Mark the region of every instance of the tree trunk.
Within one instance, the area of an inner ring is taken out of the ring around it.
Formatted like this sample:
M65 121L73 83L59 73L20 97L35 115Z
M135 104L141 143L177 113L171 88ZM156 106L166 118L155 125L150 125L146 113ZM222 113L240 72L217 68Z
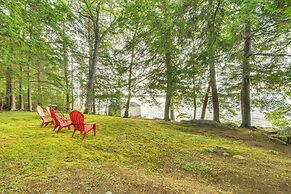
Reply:
M41 71L39 66L37 69L37 104L42 105L42 101L43 103L42 98L41 83Z
M74 108L74 78L73 75L74 77L73 72L73 62L71 62L71 110L75 109Z
M127 100L125 108L124 118L128 118L129 116L129 112L130 102L132 94L131 88L132 86L132 65L133 67L132 61L129 68L129 72L128 85L128 93ZM132 59L133 61L133 56Z
M108 102L109 102L108 98L106 98L105 111L105 115L108 116Z
M4 107L3 93L1 91L0 93L0 110L2 111Z
M6 76L6 106L5 104L6 109L10 110L11 109L12 91L12 82L11 67L9 66L7 67Z
M16 106L15 93L14 94L15 88L15 84L16 83L12 82L11 97L11 106L10 110L14 111L15 109L16 111Z
M172 97L170 104L171 104L170 111L170 119L171 121L175 121L175 117L174 108L174 101Z
M166 95L165 107L164 112L164 120L166 121L170 121L169 113L171 101L170 103L170 97L168 93Z
M217 14L219 13L219 9L221 4L221 1L217 1L217 6L214 13L208 21L208 48L208 60L209 66L210 80L210 84L212 96L213 114L213 120L219 122L220 122L219 113L219 103L217 87L216 78L216 72L215 65L216 59L215 61L217 47L217 43L216 42L217 38L216 31L216 26L215 28ZM214 1L208 1L210 7L214 6Z
M247 23L245 27L244 33L245 41L244 46L244 50L243 67L242 78L241 99L242 122L241 127L250 128L251 126L251 115L250 96L250 65L249 58L251 54L251 28L249 23Z
M23 78L23 71L21 63L19 67L20 67L19 85L19 110L24 110L23 94L23 81L22 76Z
M31 87L31 72L32 58L31 45L27 46L29 47L28 55L27 68L27 100L28 104L27 107L27 111L32 111L33 107L32 109L32 104ZM32 39L32 27L31 29L30 27L29 32L30 39Z
M219 104L217 87L216 80L215 58L216 48L216 39L215 30L214 21L208 23L210 31L209 32L208 54L208 58L210 77L210 83L212 95L213 114L213 120L219 122L220 122L219 115Z
M89 79L87 85L87 92L85 108L84 113L87 114L91 113L92 109L93 95L93 91L95 78L97 63L97 58L99 47L100 42L99 25L98 20L96 20L94 30L94 47L92 59L92 66L90 69L90 63L89 66ZM98 15L97 17L99 17ZM98 13L99 15L99 12Z
M80 84L81 90L81 101L80 104L81 102L80 106L82 110L83 109L84 103L84 88L82 84Z
M95 94L94 94L93 95L93 100L92 104L93 114L96 114L96 99ZM96 90L96 88L94 85L93 94Z
M66 111L69 112L70 108L70 96L69 79L68 66L69 64L67 52L67 49L66 44L67 43L63 42L63 48L64 68L65 89L66 101Z
M217 88L216 81L216 75L214 63L211 62L210 65L210 79L211 85L212 97L213 113L213 120L219 122L220 122L219 115L219 104Z
M129 116L129 110L130 104L132 93L132 70L134 61L134 57L135 41L135 35L134 33L133 42L133 43L131 51L131 59L129 68L128 87L128 93L127 100L125 108L124 118L128 118Z
M6 108L9 110L16 110L16 104L14 90L14 85L12 75L13 77L12 65L10 65L7 67L6 78Z
M96 101L94 96L93 98L93 106L92 104L93 110L93 114L96 114Z
M98 115L100 115L101 103L101 101L99 97L98 100L98 108L97 112L98 110Z
M169 116L171 106L172 90L172 74L171 57L171 53L169 52L167 52L165 56L166 75L167 84L166 89L166 97L164 113L164 120L166 121L170 121L170 114Z
M195 75L194 73L193 75L193 104L194 108L193 113L193 120L196 120L197 109L196 90Z
M210 90L210 81L208 84L207 90L204 97L203 105L202 109L201 118L199 119L204 120L205 118L207 105L208 103L209 94Z
M27 109L28 111L32 111L32 107L31 92L31 88L30 73L30 66L31 58L29 55L29 58L27 68L27 90L28 104Z
M63 29L62 27L63 33L62 32L63 40L63 46L63 64L65 88L66 104L66 111L69 112L70 108L70 94L69 77L69 63L68 54L67 43L67 39L65 35L66 26L63 22Z

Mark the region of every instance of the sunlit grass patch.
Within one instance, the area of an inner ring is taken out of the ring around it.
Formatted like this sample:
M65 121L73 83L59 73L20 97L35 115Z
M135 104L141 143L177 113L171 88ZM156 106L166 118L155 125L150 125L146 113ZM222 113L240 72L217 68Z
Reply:
M79 177L84 175L72 173L78 169L78 173L86 172L87 176L94 177L100 181L104 179L108 182L103 186L107 188L113 176L113 181L119 181L123 178L118 169L128 170L136 176L142 171L141 176L148 176L152 175L176 177L177 180L184 179L206 183L215 186L219 190L235 190L241 187L251 188L245 183L249 181L257 181L252 173L264 175L267 187L269 180L282 184L290 180L288 167L291 163L290 159L281 153L273 154L265 149L251 146L240 140L230 139L207 134L199 134L187 133L182 125L137 119L128 119L90 115L86 115L86 122L97 121L97 134L93 137L93 131L89 133L83 142L81 133L77 133L71 138L72 130L63 129L58 135L52 131L53 127L40 128L40 120L35 112L0 112L0 164L1 168L0 179L0 191L7 192L28 192L32 187L36 187L35 192L51 191L55 192L60 191L60 184L65 191L74 191L75 187L70 181L74 182L75 176ZM228 152L227 156L220 155L208 149L220 147ZM82 186L77 182L79 192L86 192L84 185L98 185L85 181ZM245 177L245 182L236 182L239 176ZM235 154L242 156L243 160L234 158ZM124 181L122 188L130 186ZM48 187L44 185L57 182ZM179 187L174 185L168 185L168 187ZM268 164L268 169L264 170Z

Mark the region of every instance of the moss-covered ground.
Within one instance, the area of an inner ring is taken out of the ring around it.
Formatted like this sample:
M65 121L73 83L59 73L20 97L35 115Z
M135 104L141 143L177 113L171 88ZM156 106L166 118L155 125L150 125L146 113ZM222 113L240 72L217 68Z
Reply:
M291 169L290 146L279 145L270 141L258 132L252 132L245 129L232 129L207 126L194 126L177 123L136 119L126 119L113 117L86 115L86 122L97 121L97 133L95 137L91 131L83 142L81 133L76 133L74 138L71 138L72 130L64 129L58 134L52 131L52 126L40 128L41 121L36 112L0 112L0 193L104 193L108 191L115 193L291 193Z

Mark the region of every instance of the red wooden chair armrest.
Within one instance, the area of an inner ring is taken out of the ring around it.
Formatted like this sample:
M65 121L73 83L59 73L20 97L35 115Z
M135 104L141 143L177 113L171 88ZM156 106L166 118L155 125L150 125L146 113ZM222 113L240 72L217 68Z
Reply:
M91 122L93 123L84 123L84 125L96 125L96 122Z
M64 117L63 114L56 114L56 116L60 117Z
M43 117L51 117L48 115L44 115L46 116L40 116Z
M69 118L65 117L58 117L58 119L63 120L71 120Z

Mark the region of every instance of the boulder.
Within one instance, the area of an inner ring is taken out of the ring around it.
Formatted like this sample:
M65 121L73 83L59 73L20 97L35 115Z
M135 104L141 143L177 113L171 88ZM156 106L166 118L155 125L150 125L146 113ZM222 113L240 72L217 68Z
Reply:
M222 156L226 156L226 157L231 155L229 151L230 150L225 149L227 148L217 146L215 147L210 147L206 150L208 150L208 152L215 153L218 155Z
M240 160L245 160L245 157L240 155L235 155L232 157Z
M274 136L269 136L270 140L274 141L283 145L287 145L287 142L284 141L277 137L278 136L272 135Z
M212 120L183 120L180 122L185 123L189 123L198 124L205 125L218 126L222 126L222 124Z

